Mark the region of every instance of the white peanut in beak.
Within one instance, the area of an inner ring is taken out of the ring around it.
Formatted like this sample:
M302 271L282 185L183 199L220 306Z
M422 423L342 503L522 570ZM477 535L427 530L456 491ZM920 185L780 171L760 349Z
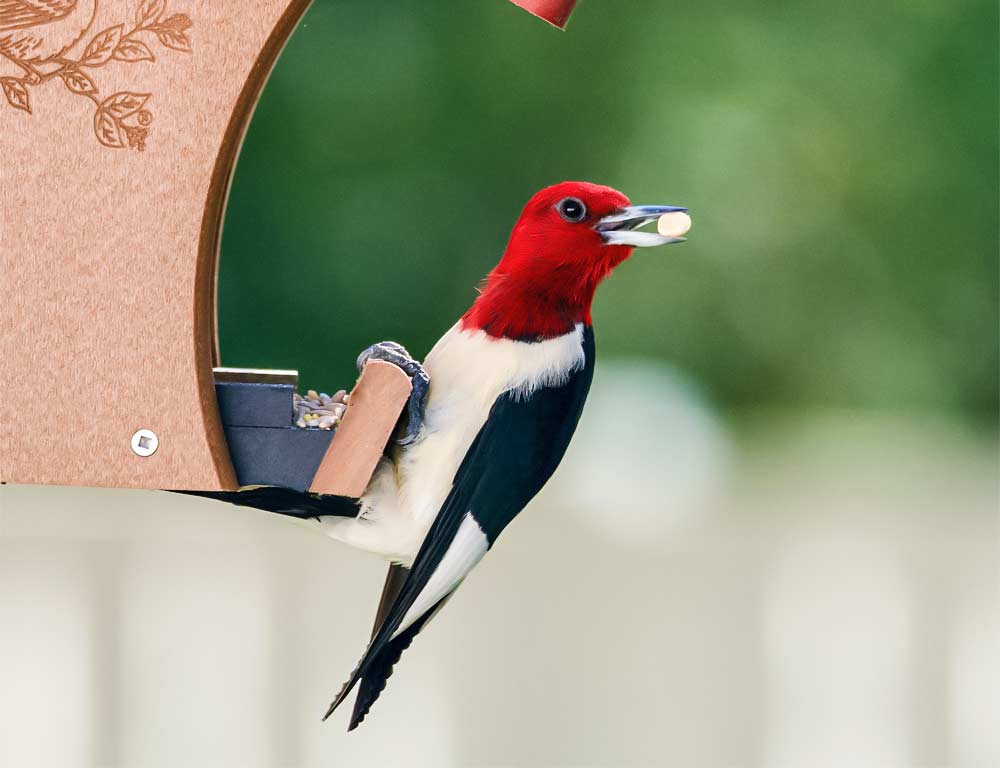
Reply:
M669 212L660 216L657 221L657 232L664 237L680 237L684 235L691 229L692 221L690 216L685 212Z

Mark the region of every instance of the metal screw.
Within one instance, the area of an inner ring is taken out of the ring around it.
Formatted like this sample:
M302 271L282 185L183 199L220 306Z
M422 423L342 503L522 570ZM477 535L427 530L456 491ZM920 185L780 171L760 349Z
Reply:
M158 449L158 439L155 433L148 429L140 429L134 433L131 439L131 447L134 453L142 457L147 457L152 455Z

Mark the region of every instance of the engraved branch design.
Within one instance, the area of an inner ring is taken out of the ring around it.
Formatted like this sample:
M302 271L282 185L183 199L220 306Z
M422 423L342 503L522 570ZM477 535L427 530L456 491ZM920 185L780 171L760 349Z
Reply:
M107 148L129 148L143 152L154 115L145 107L152 94L124 91L103 96L88 71L100 68L112 61L131 63L157 60L149 45L154 39L167 49L190 54L192 49L188 33L193 21L184 13L167 15L166 0L142 0L137 7L133 24L122 23L107 28L95 35L78 59L57 56L38 62L27 63L0 51L0 55L18 65L26 74L22 77L0 77L0 86L9 105L15 109L32 114L31 89L59 78L70 92L90 100L96 106L92 127L98 141ZM56 65L54 70L42 72L48 65Z

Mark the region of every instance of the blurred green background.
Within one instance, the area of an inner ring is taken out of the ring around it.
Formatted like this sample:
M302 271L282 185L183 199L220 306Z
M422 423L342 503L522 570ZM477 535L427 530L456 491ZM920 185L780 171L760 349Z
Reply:
M997 420L998 170L997 5L977 0L913 0L909 2L720 2L704 4L583 0L564 34L505 2L317 0L287 48L262 98L237 168L224 234L220 287L221 346L225 365L299 368L303 386L333 391L354 381L354 355L373 341L396 338L421 357L472 301L476 283L497 260L521 206L536 189L567 178L615 185L635 202L688 204L696 222L687 245L636 254L599 292L594 314L600 355L661 357L682 369L724 410L766 407L857 408L945 412L987 427Z

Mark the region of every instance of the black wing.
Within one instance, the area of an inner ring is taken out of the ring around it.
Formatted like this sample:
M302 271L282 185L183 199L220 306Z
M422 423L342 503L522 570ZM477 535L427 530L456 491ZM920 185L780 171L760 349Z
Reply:
M380 694L393 667L413 639L449 596L443 597L401 633L394 635L451 545L466 513L470 513L486 536L489 546L546 482L561 461L578 422L593 376L594 344L592 329L586 328L584 336L585 366L573 374L563 386L542 388L524 399L506 393L499 397L460 466L452 488L427 535L390 609L354 672L330 706L324 718L329 717L360 680L364 681L348 729L356 728Z

